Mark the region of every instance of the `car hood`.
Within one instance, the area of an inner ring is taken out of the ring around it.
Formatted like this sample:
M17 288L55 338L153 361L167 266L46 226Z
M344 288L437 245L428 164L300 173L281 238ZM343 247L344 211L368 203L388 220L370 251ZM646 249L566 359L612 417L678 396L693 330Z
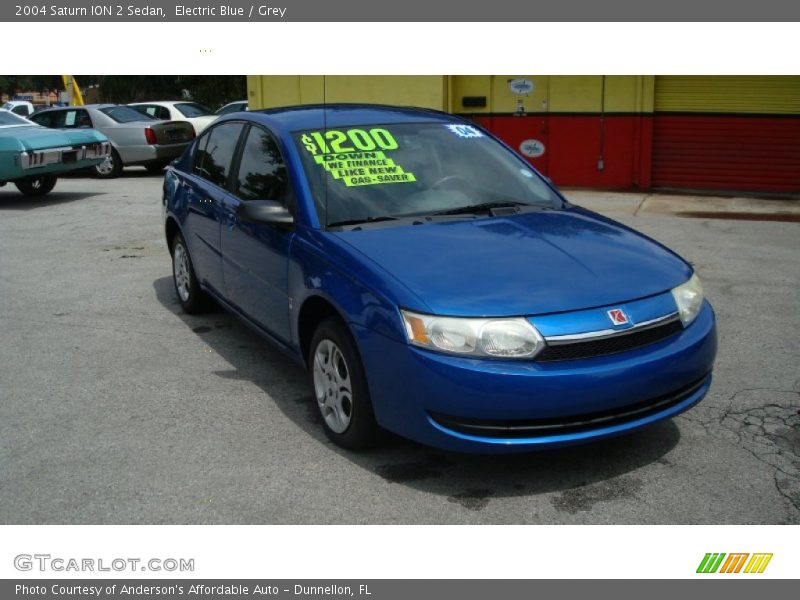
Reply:
M5 146L13 140L17 149L26 150L38 150L63 146L70 146L108 140L103 134L93 129L58 130L35 125L28 127L9 128L0 132L0 138L5 139L5 144L0 141L0 145Z
M341 232L338 237L394 277L418 298L422 304L405 308L452 316L495 316L534 315L583 309L620 303L664 292L684 282L691 274L691 267L668 249L622 225L586 210L574 207L566 210L532 212L505 217L492 217L404 226L393 226Z

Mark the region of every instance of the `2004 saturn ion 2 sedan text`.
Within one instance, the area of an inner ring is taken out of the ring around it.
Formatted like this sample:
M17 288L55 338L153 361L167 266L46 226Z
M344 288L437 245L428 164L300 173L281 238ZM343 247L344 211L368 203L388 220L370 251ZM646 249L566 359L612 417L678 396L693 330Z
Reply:
M665 247L607 218L570 204L522 158L477 125L440 112L365 105L323 105L225 115L198 137L164 176L165 235L172 255L175 287L184 311L199 312L211 297L306 366L326 434L339 445L353 449L373 444L382 428L429 445L458 451L510 452L577 443L619 434L677 415L695 404L708 392L716 349L715 318L692 267Z

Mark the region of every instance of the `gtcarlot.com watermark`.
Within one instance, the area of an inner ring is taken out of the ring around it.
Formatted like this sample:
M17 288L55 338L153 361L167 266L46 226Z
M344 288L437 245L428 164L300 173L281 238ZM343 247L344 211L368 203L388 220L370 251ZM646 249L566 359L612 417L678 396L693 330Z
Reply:
M55 557L49 554L20 554L14 557L14 568L19 571L60 572L154 572L193 572L195 568L195 560L183 558L93 558Z

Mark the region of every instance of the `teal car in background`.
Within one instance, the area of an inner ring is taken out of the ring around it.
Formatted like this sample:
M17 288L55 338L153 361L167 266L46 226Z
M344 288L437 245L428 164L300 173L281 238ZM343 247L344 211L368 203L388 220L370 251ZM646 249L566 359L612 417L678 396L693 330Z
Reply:
M104 161L111 151L107 137L94 129L56 130L40 126L9 111L0 109L0 188L11 181L24 195L41 196L51 191L55 185L58 175L65 172L92 167Z

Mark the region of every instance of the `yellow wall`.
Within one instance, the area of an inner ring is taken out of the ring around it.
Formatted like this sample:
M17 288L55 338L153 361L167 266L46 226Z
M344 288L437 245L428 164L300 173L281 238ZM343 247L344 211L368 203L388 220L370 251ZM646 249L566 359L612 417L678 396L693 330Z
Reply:
M497 75L493 76L453 76L450 110L457 113L511 113L517 111L520 99L526 112L616 112L651 112L653 107L653 76L577 76ZM522 76L534 82L534 92L526 96L515 95L508 87L509 80ZM487 96L487 104L485 108L464 107L461 100L465 96Z
M362 102L406 106L416 106L441 110L447 109L448 82L445 76L257 76L248 76L248 99L251 109L268 108L301 104L348 102Z
M657 76L655 80L655 108L659 111L688 112L800 114L800 76Z
M559 76L535 75L414 76L302 76L256 76L248 76L248 90L250 106L255 109L282 106L328 102L363 102L426 107L458 113L516 113L521 105L527 113L548 112L649 112L653 110L654 76ZM534 91L526 96L515 95L509 88L509 81L520 76L534 82ZM465 96L486 96L486 107L464 107L461 100Z

